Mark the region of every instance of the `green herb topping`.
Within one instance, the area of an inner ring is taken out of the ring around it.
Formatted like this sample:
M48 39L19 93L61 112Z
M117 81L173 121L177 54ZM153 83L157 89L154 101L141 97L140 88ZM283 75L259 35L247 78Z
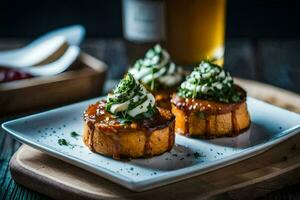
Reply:
M74 131L73 131L70 133L71 137L77 138L76 137L80 135L76 132Z
M58 144L62 146L62 145L67 146L69 143L64 139L58 139Z
M128 73L119 83L112 93L107 96L106 110L111 113L119 117L120 121L124 123L129 122L134 119L141 119L148 118L152 117L157 110L155 106L155 99L153 95L146 90L144 86L139 83L133 76L132 74Z
M182 69L174 64L170 59L170 56L166 50L162 49L160 45L157 45L152 48L148 50L144 58L137 60L133 67L129 69L129 72L132 73L134 77L140 81L148 88L152 90L156 89L160 89L171 88L178 85L183 81L183 76Z
M227 72L221 67L211 62L212 61L205 60L200 63L198 67L196 67L193 71L180 86L178 93L179 96L186 98L195 98L204 99L215 100L226 103L237 102L241 100L241 94L234 89L233 80L228 71Z
M61 138L62 139L58 139L58 144L61 146L68 146L72 149L77 145L73 144L72 144L65 139Z

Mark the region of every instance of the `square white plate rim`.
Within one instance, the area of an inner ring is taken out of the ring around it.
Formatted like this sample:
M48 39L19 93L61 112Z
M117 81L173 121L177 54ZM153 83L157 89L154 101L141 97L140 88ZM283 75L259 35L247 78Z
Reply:
M232 164L259 154L267 150L273 146L297 134L300 129L300 124L285 130L281 131L279 135L273 137L267 141L244 149L237 153L215 161L205 166L206 167L195 165L176 170L172 172L168 172L167 174L160 175L154 178L148 179L141 181L135 181L123 175L114 172L110 170L91 163L87 163L79 158L71 155L66 155L62 152L57 151L46 146L42 145L20 136L20 133L9 128L10 125L18 122L24 120L54 112L84 103L93 102L102 98L103 97L99 97L57 108L47 111L23 117L5 122L2 124L2 128L8 132L12 136L19 141L60 159L101 176L134 191L140 192L183 180L192 177ZM272 107L293 114L297 114L276 106L261 101L254 98L248 97L250 99Z

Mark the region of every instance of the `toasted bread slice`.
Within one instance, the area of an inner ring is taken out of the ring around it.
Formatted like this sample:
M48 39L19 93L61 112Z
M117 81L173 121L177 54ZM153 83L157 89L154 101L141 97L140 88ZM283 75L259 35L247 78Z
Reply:
M235 136L249 128L250 124L250 117L248 112L245 97L241 102L235 103L222 103L213 101L197 99L184 99L174 94L172 100L172 112L175 116L176 120L175 125L175 132L188 136L192 136L204 138L211 138L229 136Z
M130 124L121 124L118 119L106 112L101 103L90 105L85 114L84 134L83 141L92 151L115 158L126 157L134 158L141 157L147 157L161 154L171 149L174 144L175 132L174 134L175 119L171 112L162 108L158 108L159 113L155 120L142 120L134 122ZM102 113L104 116L98 117L96 113Z

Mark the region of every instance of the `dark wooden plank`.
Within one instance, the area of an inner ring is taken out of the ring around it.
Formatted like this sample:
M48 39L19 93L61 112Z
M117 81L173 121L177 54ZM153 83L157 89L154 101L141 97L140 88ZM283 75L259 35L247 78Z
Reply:
M300 40L259 40L257 46L257 54L258 66L256 66L260 69L261 77L261 81L278 86L279 87L291 90L295 92L300 93L300 89L299 85L300 83L300 62L299 58L300 44Z
M256 62L253 45L251 41L247 39L236 39L238 40L231 41L226 43L225 59L224 67L225 65L226 69L230 71L233 76L249 79L257 80L256 74L257 75L255 66Z
M0 127L0 199L33 199L31 200L40 199L46 199L46 197L41 195L15 183L11 176L9 169L9 162L11 157L15 151L19 148L20 144L20 143L13 139L9 136L5 134L3 130Z

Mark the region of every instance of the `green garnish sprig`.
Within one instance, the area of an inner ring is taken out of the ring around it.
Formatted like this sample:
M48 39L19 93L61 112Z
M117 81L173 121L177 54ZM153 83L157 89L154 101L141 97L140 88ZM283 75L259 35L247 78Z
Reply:
M115 115L119 118L121 122L128 122L139 119L149 118L153 116L157 110L155 106L155 99L153 95L146 90L144 86L139 83L133 76L132 74L128 73L119 83L116 88L112 92L112 93L107 96L106 110L111 113Z
M241 100L241 94L235 90L233 80L229 72L227 72L221 67L215 64L208 60L203 60L193 71L186 79L181 85L178 92L178 95L185 98L197 98L202 99L215 100L226 103L237 102Z
M133 76L145 85L149 89L152 91L158 89L168 89L173 87L179 85L183 78L183 73L181 68L177 66L171 61L169 53L165 50L158 44L146 52L145 57L136 61L133 67L129 69L129 72L133 74Z

